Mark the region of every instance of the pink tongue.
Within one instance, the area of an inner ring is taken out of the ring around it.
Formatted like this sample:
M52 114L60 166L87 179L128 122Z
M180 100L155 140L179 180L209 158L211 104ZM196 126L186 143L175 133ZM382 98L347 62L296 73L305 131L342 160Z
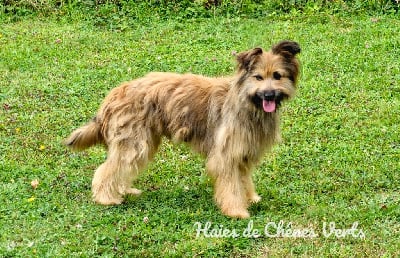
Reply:
M276 108L276 104L275 101L271 101L263 100L263 107L264 111L270 113L270 112L274 112Z

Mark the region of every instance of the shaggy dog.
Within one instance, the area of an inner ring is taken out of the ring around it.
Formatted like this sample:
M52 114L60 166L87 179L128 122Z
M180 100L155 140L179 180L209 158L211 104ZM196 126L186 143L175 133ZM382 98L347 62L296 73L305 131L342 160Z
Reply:
M73 149L82 150L100 142L107 147L108 153L106 161L96 169L92 184L93 198L98 203L106 205L120 204L126 194L138 195L142 191L131 187L132 181L154 156L164 136L176 142L186 142L193 149L206 157L206 169L214 184L214 197L223 214L232 217L249 218L248 205L257 202L261 199L255 191L251 172L264 155L279 139L279 114L278 109L282 101L294 95L299 71L299 63L295 55L301 51L298 43L291 41L282 41L272 47L269 52L258 47L237 55L238 69L233 77L210 78L194 74L151 73L141 78L125 83L113 89L105 99L94 119L84 126L74 131L64 143Z

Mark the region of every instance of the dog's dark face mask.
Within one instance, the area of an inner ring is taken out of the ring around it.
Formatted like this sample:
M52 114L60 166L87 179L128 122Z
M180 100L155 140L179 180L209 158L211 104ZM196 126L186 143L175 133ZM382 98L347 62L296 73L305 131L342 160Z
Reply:
M271 51L265 52L260 48L256 48L252 50L241 53L237 56L238 64L239 78L238 83L246 93L249 99L255 106L259 110L269 113L276 112L280 106L282 101L293 96L295 92L297 79L299 72L299 64L296 56L300 51L300 47L296 42L288 41L283 41L272 47Z

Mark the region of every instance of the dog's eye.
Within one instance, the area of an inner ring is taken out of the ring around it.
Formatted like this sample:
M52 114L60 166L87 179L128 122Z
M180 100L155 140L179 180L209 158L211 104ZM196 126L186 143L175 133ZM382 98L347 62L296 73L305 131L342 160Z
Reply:
M282 77L280 73L276 72L273 73L273 78L276 80L280 80L281 78Z
M260 75L256 75L253 77L257 79L255 80L262 81L263 79L264 78Z

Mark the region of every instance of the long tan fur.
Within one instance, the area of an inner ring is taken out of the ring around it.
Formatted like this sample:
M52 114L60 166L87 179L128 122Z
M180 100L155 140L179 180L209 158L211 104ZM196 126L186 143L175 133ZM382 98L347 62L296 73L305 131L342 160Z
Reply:
M100 129L101 129L99 125L96 121L91 121L86 125L76 130L70 135L68 139L65 140L65 144L75 150L83 150L89 147L99 143L103 142L103 139L101 134L100 133Z
M299 64L295 56L301 51L297 42L282 41L268 51L258 48L237 54L238 72L233 77L213 78L190 74L151 73L144 77L125 83L111 91L102 104L95 118L86 125L74 131L66 141L66 145L79 150L89 147L94 144L101 143L106 144L108 151L107 159L96 171L92 183L93 197L96 202L107 205L121 203L125 194L139 194L140 190L131 187L133 180L153 157L164 136L176 142L185 142L207 158L206 168L209 175L213 180L215 190L214 197L217 204L225 215L233 217L244 218L250 217L247 209L250 203L257 202L261 199L255 191L251 171L259 162L264 154L279 138L279 106L282 101L294 95L299 71Z

